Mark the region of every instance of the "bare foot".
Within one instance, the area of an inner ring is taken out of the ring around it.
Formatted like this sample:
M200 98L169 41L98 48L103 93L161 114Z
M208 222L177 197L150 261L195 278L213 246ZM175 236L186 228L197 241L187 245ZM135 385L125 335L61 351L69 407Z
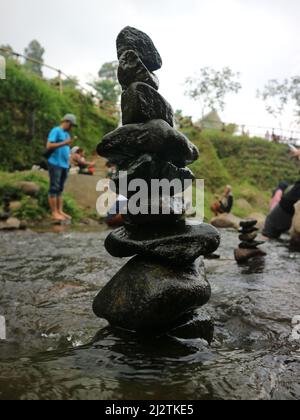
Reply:
M65 220L72 220L72 216L71 216L67 214L62 211L59 213Z
M54 221L61 222L59 221L64 221L66 220L61 214L57 213L53 213L52 216L52 220Z

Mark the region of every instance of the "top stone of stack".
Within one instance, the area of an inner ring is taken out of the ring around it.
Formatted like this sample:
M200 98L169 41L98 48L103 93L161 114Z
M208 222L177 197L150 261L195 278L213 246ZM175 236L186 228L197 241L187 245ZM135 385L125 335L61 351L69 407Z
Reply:
M117 41L117 46L118 60L127 51L131 50L136 52L140 59L149 71L152 72L158 70L162 67L162 60L160 55L151 39L148 35L141 31L135 28L128 26L122 30L118 36Z

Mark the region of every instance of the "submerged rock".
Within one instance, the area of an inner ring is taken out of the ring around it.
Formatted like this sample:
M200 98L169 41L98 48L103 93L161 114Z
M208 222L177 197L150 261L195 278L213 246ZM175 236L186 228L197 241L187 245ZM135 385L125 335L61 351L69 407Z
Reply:
M159 81L157 76L153 73L148 70L141 60L136 52L131 50L132 51L126 51L120 58L119 62L118 75L118 79L121 85L123 90L125 90L133 83L137 82L141 82L145 83L149 85L153 88L157 90L159 89Z
M148 70L152 72L158 70L162 67L162 59L153 42L149 36L143 32L133 27L127 26L122 30L118 36L117 41L117 48L118 60L127 50L132 50L136 52Z
M157 226L154 230L153 226L143 226L143 230L129 231L124 228L117 229L108 236L105 243L105 247L110 254L115 257L128 257L136 255L141 255L151 257L155 257L172 263L176 265L186 264L196 260L200 256L213 253L220 246L220 236L217 230L209 225L188 221L179 223L174 226Z
M123 125L139 123L144 123L152 120L161 119L167 122L170 126L174 127L174 113L170 104L154 89L146 83L137 82L130 85L130 86L127 90L123 92L121 101Z
M113 326L144 333L148 330L168 330L186 313L207 303L211 295L211 288L206 279L203 262L199 266L199 262L187 266L173 268L167 265L162 265L157 262L140 257L135 257L125 265L101 291L94 300L93 309L97 316L105 319Z
M170 331L170 335L178 338L185 339L202 339L206 340L209 344L212 342L214 334L214 323L210 315L200 309L199 311L186 315L181 319L177 322L179 326Z
M144 124L132 124L121 127L105 136L102 141L97 147L97 151L99 155L108 159L116 162L121 168L128 167L128 163L144 154L158 155L160 159L173 164L181 168L197 160L199 156L199 149L194 145L181 133L172 128L169 124L162 120L154 120Z

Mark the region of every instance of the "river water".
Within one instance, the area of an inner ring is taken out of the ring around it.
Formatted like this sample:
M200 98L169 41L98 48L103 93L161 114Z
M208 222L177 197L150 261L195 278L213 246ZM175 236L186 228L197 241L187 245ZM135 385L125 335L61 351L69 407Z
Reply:
M214 342L210 346L201 340L179 340L170 337L139 339L132 335L112 333L105 322L96 318L91 310L93 298L126 261L111 258L102 246L108 231L100 229L96 231L26 232L1 234L0 247L0 315L6 318L7 340L0 342L0 399L234 399L300 399L300 342L297 338L297 329L292 327L292 320L300 314L300 255L289 250L287 241L265 245L269 256L240 267L234 262L233 251L238 243L237 232L222 231L221 260L206 261L207 271L213 292L212 298L206 309L213 316L216 325Z

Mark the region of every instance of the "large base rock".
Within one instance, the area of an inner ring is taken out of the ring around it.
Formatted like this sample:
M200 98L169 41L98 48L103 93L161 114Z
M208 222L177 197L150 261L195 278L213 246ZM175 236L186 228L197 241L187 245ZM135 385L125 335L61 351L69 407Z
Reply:
M169 124L162 120L154 120L144 124L131 124L120 128L106 135L98 146L97 151L99 155L117 163L120 168L128 168L128 163L136 159L145 154L156 155L162 160L173 163L180 168L182 168L198 159L199 155L199 151L196 146L192 143L181 133L172 128Z
M113 326L134 331L157 330L162 331L171 329L183 315L206 304L211 296L211 288L206 279L204 265L202 261L181 268L158 264L157 261L153 261L140 257L135 257L124 266L102 290L95 299L93 306L93 310L98 317L106 319Z
M126 51L131 50L135 51L149 71L155 71L160 69L162 65L162 61L161 57L159 53L155 47L153 42L149 36L143 32L135 28L127 26L123 29L118 36L117 41L117 49L118 59L122 58L121 57Z
M209 225L191 221L179 223L173 226L143 226L143 229L138 229L130 232L123 228L118 229L111 233L106 240L105 245L106 249L112 256L121 258L137 255L141 255L158 258L176 265L186 264L196 260L199 256L211 254L220 246L220 236L218 230Z
M124 125L147 122L151 120L160 119L166 121L172 128L174 124L174 113L170 104L154 89L150 86L144 83L139 82L137 83L133 83L127 90L123 92L121 104L122 110L122 120Z

